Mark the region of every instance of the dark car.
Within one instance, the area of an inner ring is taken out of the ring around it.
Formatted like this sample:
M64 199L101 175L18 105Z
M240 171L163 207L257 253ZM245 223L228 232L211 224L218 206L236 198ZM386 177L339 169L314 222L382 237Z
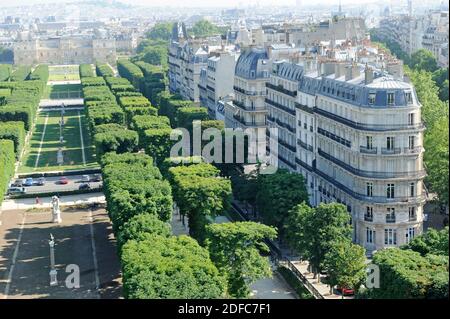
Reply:
M12 187L8 189L7 194L8 195L15 195L24 194L26 193L26 189L23 187Z
M100 182L102 181L102 177L101 174L96 174L92 177L92 181L95 182Z
M24 180L22 179L18 179L16 180L15 181L15 182L11 184L11 187L22 187L24 182Z
M79 190L90 190L91 188L91 186L89 184L85 183L83 185L82 183L79 187Z

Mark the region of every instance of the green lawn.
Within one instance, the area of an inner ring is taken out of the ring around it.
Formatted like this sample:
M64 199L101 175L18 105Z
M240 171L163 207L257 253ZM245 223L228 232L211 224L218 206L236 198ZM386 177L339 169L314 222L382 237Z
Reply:
M50 66L49 69L49 81L65 81L80 80L79 73L79 67L77 66Z
M81 92L81 84L64 84L62 85L47 85L42 98L45 99L63 99L80 98L82 97Z
M65 141L63 145L64 164L60 165L57 164L57 152L60 146L59 137L59 122L61 115L59 111L47 112L40 112L38 116L35 130L28 146L27 144L21 167L19 169L20 173L68 170L97 167L94 150L91 143L86 121L84 111L72 111L66 111L64 118L65 122L63 132L63 136ZM80 119L82 127L85 157L86 164L83 163L83 154L81 149L80 126ZM48 119L42 144L41 141L47 116Z

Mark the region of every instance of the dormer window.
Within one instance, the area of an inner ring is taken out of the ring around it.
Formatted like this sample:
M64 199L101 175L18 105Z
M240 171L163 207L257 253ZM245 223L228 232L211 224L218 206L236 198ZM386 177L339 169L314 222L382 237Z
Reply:
M388 105L394 105L394 93L387 93L387 101Z
M369 105L373 105L375 102L376 93L369 93L368 98L368 103Z
M406 97L407 104L412 104L413 102L412 98L412 94L411 92L407 92L405 93Z

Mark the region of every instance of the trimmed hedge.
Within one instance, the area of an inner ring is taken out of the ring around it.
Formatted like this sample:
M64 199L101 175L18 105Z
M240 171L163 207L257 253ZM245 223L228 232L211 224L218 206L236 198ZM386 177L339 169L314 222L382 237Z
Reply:
M95 77L95 74L93 69L92 68L91 64L80 64L79 69L79 74L81 79L88 77Z
M25 129L24 122L20 121L10 121L8 122L0 122L0 139L5 140L9 140L13 141L14 145L14 151L17 158L19 157L20 153L25 142L25 137L26 133Z
M127 59L119 59L117 62L117 66L119 74L123 77L129 80L135 88L139 89L140 88L140 84L144 76L140 68L133 63Z
M207 109L203 107L183 107L177 109L176 118L177 127L182 127L187 129L191 132L193 124L192 122L196 120L208 120L209 118Z
M30 80L38 80L43 81L46 85L49 77L49 70L48 65L40 64L33 70L29 77Z
M85 77L81 78L81 83L83 87L96 86L106 86L106 84L105 80L101 77L97 77L93 76L95 77Z
M137 132L123 128L121 130L109 131L102 133L96 133L94 136L94 143L96 147L97 158L101 158L103 154L113 151L119 153L132 152L138 149L138 136ZM102 129L102 125L94 129L97 131Z
M14 81L12 82L19 81L24 81L29 77L31 70L31 66L19 65L16 70L12 72L11 76L10 77L10 81Z
M9 182L14 173L15 156L14 151L14 144L12 140L0 140L0 206L4 198L4 195L9 185Z
M195 104L191 101L189 101L178 99L178 96L169 93L165 91L158 94L159 110L159 115L167 116L170 119L172 127L177 127L177 122L176 117L178 109L184 107L195 107Z
M98 76L106 77L109 76L113 77L115 75L113 70L111 66L105 63L103 64L97 64L96 67L96 72Z
M133 116L130 124L130 128L138 132L139 136L139 148L145 148L142 142L144 139L145 134L144 134L146 130L150 129L163 128L170 128L170 122L168 118L164 116L146 115L137 115Z
M166 158L170 156L170 151L173 145L177 142L170 139L170 135L173 130L169 127L167 128L154 128L146 130L143 135L143 140L140 144L141 147L145 148L146 153L153 157L157 163L161 163Z
M9 80L11 73L11 65L7 64L0 64L0 81L5 81Z

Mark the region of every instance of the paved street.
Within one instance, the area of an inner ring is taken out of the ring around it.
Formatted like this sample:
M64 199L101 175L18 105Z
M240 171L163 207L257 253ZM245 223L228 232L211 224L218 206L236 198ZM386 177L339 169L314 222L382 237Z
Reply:
M41 186L37 186L25 187L27 194L34 194L54 192L56 193L59 192L78 190L81 184L85 183L81 181L83 175L66 175L69 182L68 184L64 185L58 183L60 177L49 177L45 178L45 185ZM91 188L99 188L102 184L102 182L89 182ZM36 184L38 178L33 178L33 180Z
M4 210L1 216L2 222L0 226L0 299L9 298L67 298L71 299L86 298L90 299L105 298L119 298L121 294L121 285L120 268L110 222L105 210L101 208L93 210L76 208L62 207L62 224L51 223L51 213L49 208L30 210ZM56 268L58 272L58 286L49 286L50 255L48 241L51 233L55 238L55 252ZM65 272L67 265L78 265L80 274L80 287L76 289L70 289L66 287L65 280L69 274Z

